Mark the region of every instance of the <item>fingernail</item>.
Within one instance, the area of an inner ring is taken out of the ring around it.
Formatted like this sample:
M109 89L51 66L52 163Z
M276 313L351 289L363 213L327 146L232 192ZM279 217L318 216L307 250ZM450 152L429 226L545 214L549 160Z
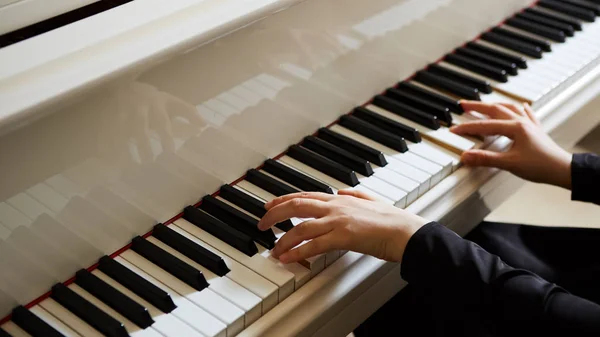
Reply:
M257 225L258 229L262 231L266 230L264 229L264 225L262 221L261 219Z

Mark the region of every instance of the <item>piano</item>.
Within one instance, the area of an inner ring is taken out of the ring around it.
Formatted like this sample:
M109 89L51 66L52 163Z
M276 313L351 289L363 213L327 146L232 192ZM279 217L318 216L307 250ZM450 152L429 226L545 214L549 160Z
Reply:
M52 9L42 0L1 0L0 5L0 314L0 336L345 336L407 284L400 278L399 265L351 252L336 251L285 267L269 255L276 240L302 219L291 219L262 234L253 226L264 213L263 203L279 195L297 191L335 192L349 187L442 223L463 236L522 184L522 180L494 169L465 167L459 162L462 150L484 147L502 151L511 145L506 138L475 139L456 136L447 131L450 125L483 118L478 112L463 112L457 101L462 98L511 104L532 103L544 127L562 146L570 147L598 124L600 81L600 1L596 0L291 0L53 1Z

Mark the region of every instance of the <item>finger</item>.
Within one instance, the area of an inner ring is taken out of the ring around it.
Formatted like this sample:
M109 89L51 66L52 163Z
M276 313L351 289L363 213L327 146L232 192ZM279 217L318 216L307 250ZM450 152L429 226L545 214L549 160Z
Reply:
M300 192L298 193L294 193L281 196L274 199L270 201L265 204L265 209L269 210L274 207L287 201L300 198L305 199L311 199L324 201L328 201L336 197L334 195L326 193L316 192Z
M331 219L325 218L317 219L306 221L297 225L280 238L272 251L272 255L276 258L282 254L297 246L305 241L314 239L318 237L326 234L333 229Z
M488 116L492 119L500 119L504 120L509 119L514 119L518 117L512 110L502 105L498 104L487 103L476 101L461 101L461 105L465 111L476 111L483 114Z
M500 153L491 151L481 150L470 150L463 153L461 157L461 162L468 166L479 167L479 166L488 167L494 167L505 170L509 168L510 164L508 159L505 153Z
M494 120L483 120L479 121L476 121L464 123L454 126L450 130L454 133L461 135L483 136L502 135L510 138L514 138L517 126L514 121Z
M361 191L355 190L338 190L338 195L350 196L354 197L371 201L377 201L379 200L370 195Z
M527 117L525 112L523 106L521 105L510 103L498 103L502 106L510 110L519 116Z
M540 125L539 119L536 117L535 112L528 103L524 103L524 109L526 113L528 118L534 123L537 125Z
M326 253L334 249L339 249L338 244L338 240L335 235L334 236L332 231L326 234L308 242L306 244L302 245L282 254L279 258L281 262L286 264L296 262L303 260L322 254Z
M270 209L261 219L258 224L258 228L261 230L265 230L280 222L293 218L322 218L328 214L333 206L332 205L320 200L301 198L298 198L289 200Z

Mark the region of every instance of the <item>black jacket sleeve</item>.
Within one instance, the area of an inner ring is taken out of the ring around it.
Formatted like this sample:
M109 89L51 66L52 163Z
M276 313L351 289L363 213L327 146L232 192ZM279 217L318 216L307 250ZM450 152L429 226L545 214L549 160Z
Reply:
M506 264L498 257L489 253L474 243L463 239L452 231L432 221L421 229L408 241L401 267L402 277L411 284L437 291L453 292L462 301L468 302L478 310L482 318L495 329L506 332L512 336L532 334L542 336L600 336L600 305L570 294L561 288L542 279L536 275L525 270L514 269Z
M573 157L571 166L572 192L572 200L590 202L600 205L600 156L592 154L574 154Z

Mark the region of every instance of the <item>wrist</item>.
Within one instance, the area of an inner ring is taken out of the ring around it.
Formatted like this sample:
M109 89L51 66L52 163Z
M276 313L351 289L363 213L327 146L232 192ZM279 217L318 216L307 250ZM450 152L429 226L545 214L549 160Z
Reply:
M407 245L410 240L414 235L417 231L418 232L425 224L432 222L417 215L410 214L410 216L404 218L402 224L398 226L394 234L390 237L392 240L392 247L395 247L396 254L393 254L392 262L401 262Z
M554 183L554 185L565 188L570 190L572 184L571 179L572 175L571 171L572 159L573 155L567 151L563 151L560 155L558 159L557 165L556 180Z

